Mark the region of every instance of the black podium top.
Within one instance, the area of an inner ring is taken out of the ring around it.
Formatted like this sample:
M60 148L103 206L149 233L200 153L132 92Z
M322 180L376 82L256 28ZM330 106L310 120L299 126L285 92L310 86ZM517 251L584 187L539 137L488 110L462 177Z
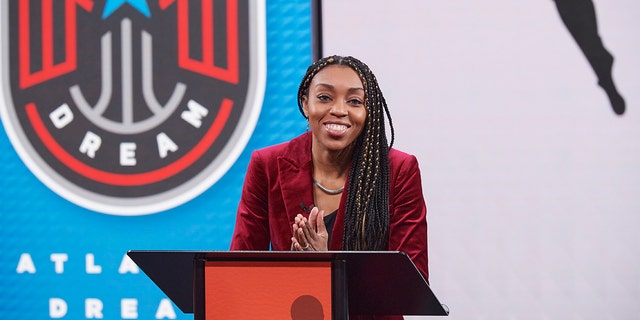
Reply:
M405 253L392 251L334 251L312 252L280 251L144 251L133 250L126 253L172 301L185 313L194 313L194 260L215 261L344 261L346 271L349 312L355 314L388 315L396 314L409 315L449 315L447 311L432 292L428 284L410 259Z

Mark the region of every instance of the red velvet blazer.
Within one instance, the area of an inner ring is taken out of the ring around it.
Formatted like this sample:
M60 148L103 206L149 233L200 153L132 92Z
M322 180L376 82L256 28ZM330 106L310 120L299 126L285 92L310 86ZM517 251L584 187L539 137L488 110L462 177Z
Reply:
M291 250L292 226L295 216L300 213L304 213L301 204L310 209L313 203L311 143L311 133L307 132L291 141L254 151L249 164L237 213L236 223L230 250ZM420 173L416 157L391 148L389 153L390 163L390 226L388 250L406 252L428 281L428 262L426 208L422 190ZM346 196L346 191L342 196L329 246L329 250L341 250L343 234Z

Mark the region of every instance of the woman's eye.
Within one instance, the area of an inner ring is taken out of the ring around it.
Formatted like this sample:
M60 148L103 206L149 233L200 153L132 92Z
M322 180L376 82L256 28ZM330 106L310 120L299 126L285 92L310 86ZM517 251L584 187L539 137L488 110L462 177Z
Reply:
M357 99L350 99L348 102L353 105L361 105L364 103L361 100Z
M327 95L318 95L317 98L318 100L323 102L331 100L329 99L331 98Z

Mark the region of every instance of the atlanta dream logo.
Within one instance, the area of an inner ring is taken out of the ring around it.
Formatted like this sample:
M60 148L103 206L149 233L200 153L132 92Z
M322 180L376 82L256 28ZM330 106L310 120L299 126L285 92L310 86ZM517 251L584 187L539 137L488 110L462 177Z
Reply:
M95 211L119 215L137 215L153 213L175 207L199 195L226 173L244 148L256 125L264 93L266 67L264 2L260 1L215 0L2 0L2 82L4 99L1 103L3 124L15 148L31 171L52 190L72 202Z

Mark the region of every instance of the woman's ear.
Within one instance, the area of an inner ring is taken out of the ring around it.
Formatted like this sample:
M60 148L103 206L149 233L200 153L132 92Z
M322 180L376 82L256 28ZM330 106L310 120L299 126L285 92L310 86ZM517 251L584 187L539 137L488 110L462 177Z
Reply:
M301 98L302 104L304 117L308 119L309 118L308 113L308 97L306 96L302 96L302 100Z

